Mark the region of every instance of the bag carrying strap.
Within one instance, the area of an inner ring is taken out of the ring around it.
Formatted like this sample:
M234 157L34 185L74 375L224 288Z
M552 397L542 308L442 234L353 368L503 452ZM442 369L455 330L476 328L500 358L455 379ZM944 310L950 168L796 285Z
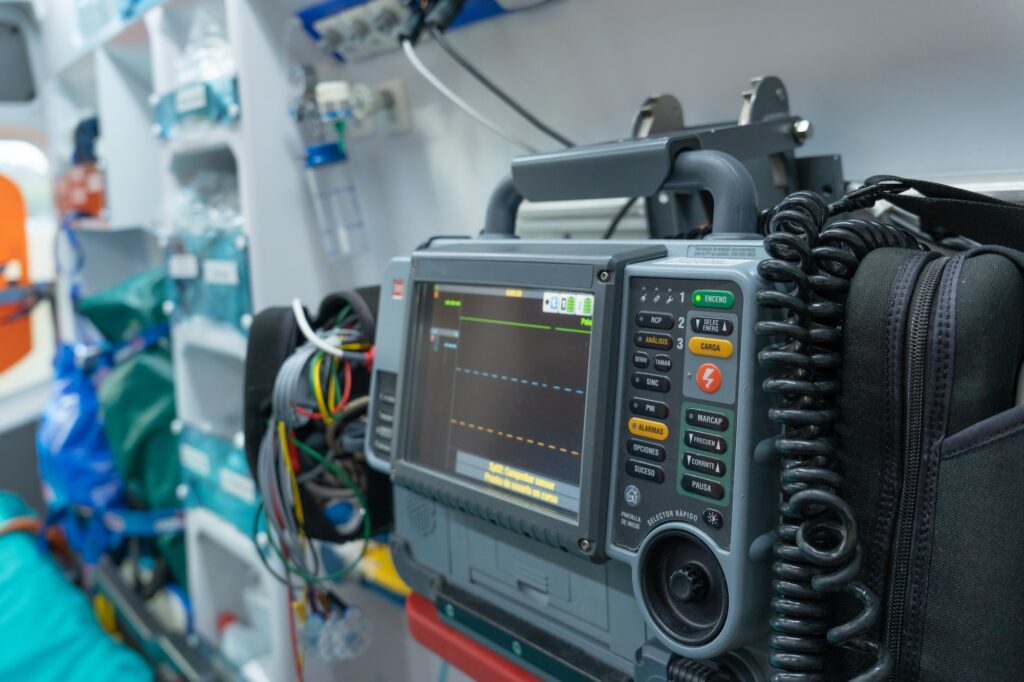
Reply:
M981 244L1000 245L1024 251L1024 205L998 199L985 195L933 182L886 175L879 175L866 179L864 190L874 190L894 205L915 215L928 223L938 226L951 233L966 237ZM902 194L909 189L915 190L922 196Z

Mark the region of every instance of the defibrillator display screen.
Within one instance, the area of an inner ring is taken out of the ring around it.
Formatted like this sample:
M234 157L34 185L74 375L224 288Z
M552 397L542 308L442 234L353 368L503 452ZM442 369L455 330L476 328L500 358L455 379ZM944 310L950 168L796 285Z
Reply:
M413 393L411 427L408 449L408 461L450 474L485 491L545 509L575 521L579 516L585 406L594 305L593 293L436 283L419 283L416 290L416 340L410 357Z

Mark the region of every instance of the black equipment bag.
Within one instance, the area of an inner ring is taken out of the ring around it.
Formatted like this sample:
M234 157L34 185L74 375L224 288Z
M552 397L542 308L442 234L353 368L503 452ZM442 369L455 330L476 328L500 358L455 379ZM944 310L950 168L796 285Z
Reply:
M1024 345L1024 257L1020 252L994 247L981 247L951 256L901 249L881 249L868 254L855 275L847 303L840 428L847 499L855 511L863 554L862 580L881 598L882 618L875 640L890 650L897 680L996 680L1016 678L1024 668L1024 408L1015 404Z
M768 258L759 265L759 275L775 287L759 294L760 305L782 310L786 315L759 324L759 332L775 338L758 356L770 374L763 387L780 398L769 416L784 427L774 446L782 464L780 520L775 547L771 660L776 680L945 681L1020 679L1024 666L1024 411L1020 378L1024 348L1024 206L933 183L880 175L832 205L808 191L795 193L764 215ZM884 199L920 218L920 232L881 224L856 212ZM968 238L980 246L951 252L946 237Z

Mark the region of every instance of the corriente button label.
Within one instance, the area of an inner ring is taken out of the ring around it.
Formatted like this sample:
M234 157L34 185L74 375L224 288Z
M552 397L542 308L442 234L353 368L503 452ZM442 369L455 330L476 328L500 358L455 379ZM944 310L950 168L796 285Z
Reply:
M628 430L632 435L645 437L653 440L662 441L666 440L669 434L669 430L666 424L638 417L631 417L628 423Z
M720 460L693 453L687 452L684 455L684 467L690 470L711 475L718 477L722 477L726 472L726 468L725 463Z
M697 336L689 338L688 347L690 352L696 355L707 356L721 358L728 358L732 356L733 352L733 345L731 341L724 339L720 339Z

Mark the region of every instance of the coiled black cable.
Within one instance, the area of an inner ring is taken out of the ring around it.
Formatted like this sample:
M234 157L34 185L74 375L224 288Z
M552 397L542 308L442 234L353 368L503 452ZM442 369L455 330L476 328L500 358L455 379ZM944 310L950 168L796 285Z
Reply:
M774 549L771 652L772 682L815 682L829 679L828 647L842 646L866 653L873 662L853 680L864 682L886 679L894 668L890 653L868 636L880 617L879 598L857 579L861 561L855 515L839 493L844 481L838 464L837 439L833 428L837 420L845 304L851 280L863 258L872 250L886 246L918 248L912 236L900 229L859 218L825 224L832 213L851 208L847 199L830 207L821 196L811 192L796 192L769 212L764 246L769 258L758 264L760 277L785 289L767 288L758 294L759 305L783 311L783 319L758 322L757 333L777 339L759 353L759 362L773 374L763 384L764 390L779 397L780 404L769 411L770 419L784 428L774 445L780 460L780 517ZM832 626L834 594L845 591L860 606L857 614L842 625Z

